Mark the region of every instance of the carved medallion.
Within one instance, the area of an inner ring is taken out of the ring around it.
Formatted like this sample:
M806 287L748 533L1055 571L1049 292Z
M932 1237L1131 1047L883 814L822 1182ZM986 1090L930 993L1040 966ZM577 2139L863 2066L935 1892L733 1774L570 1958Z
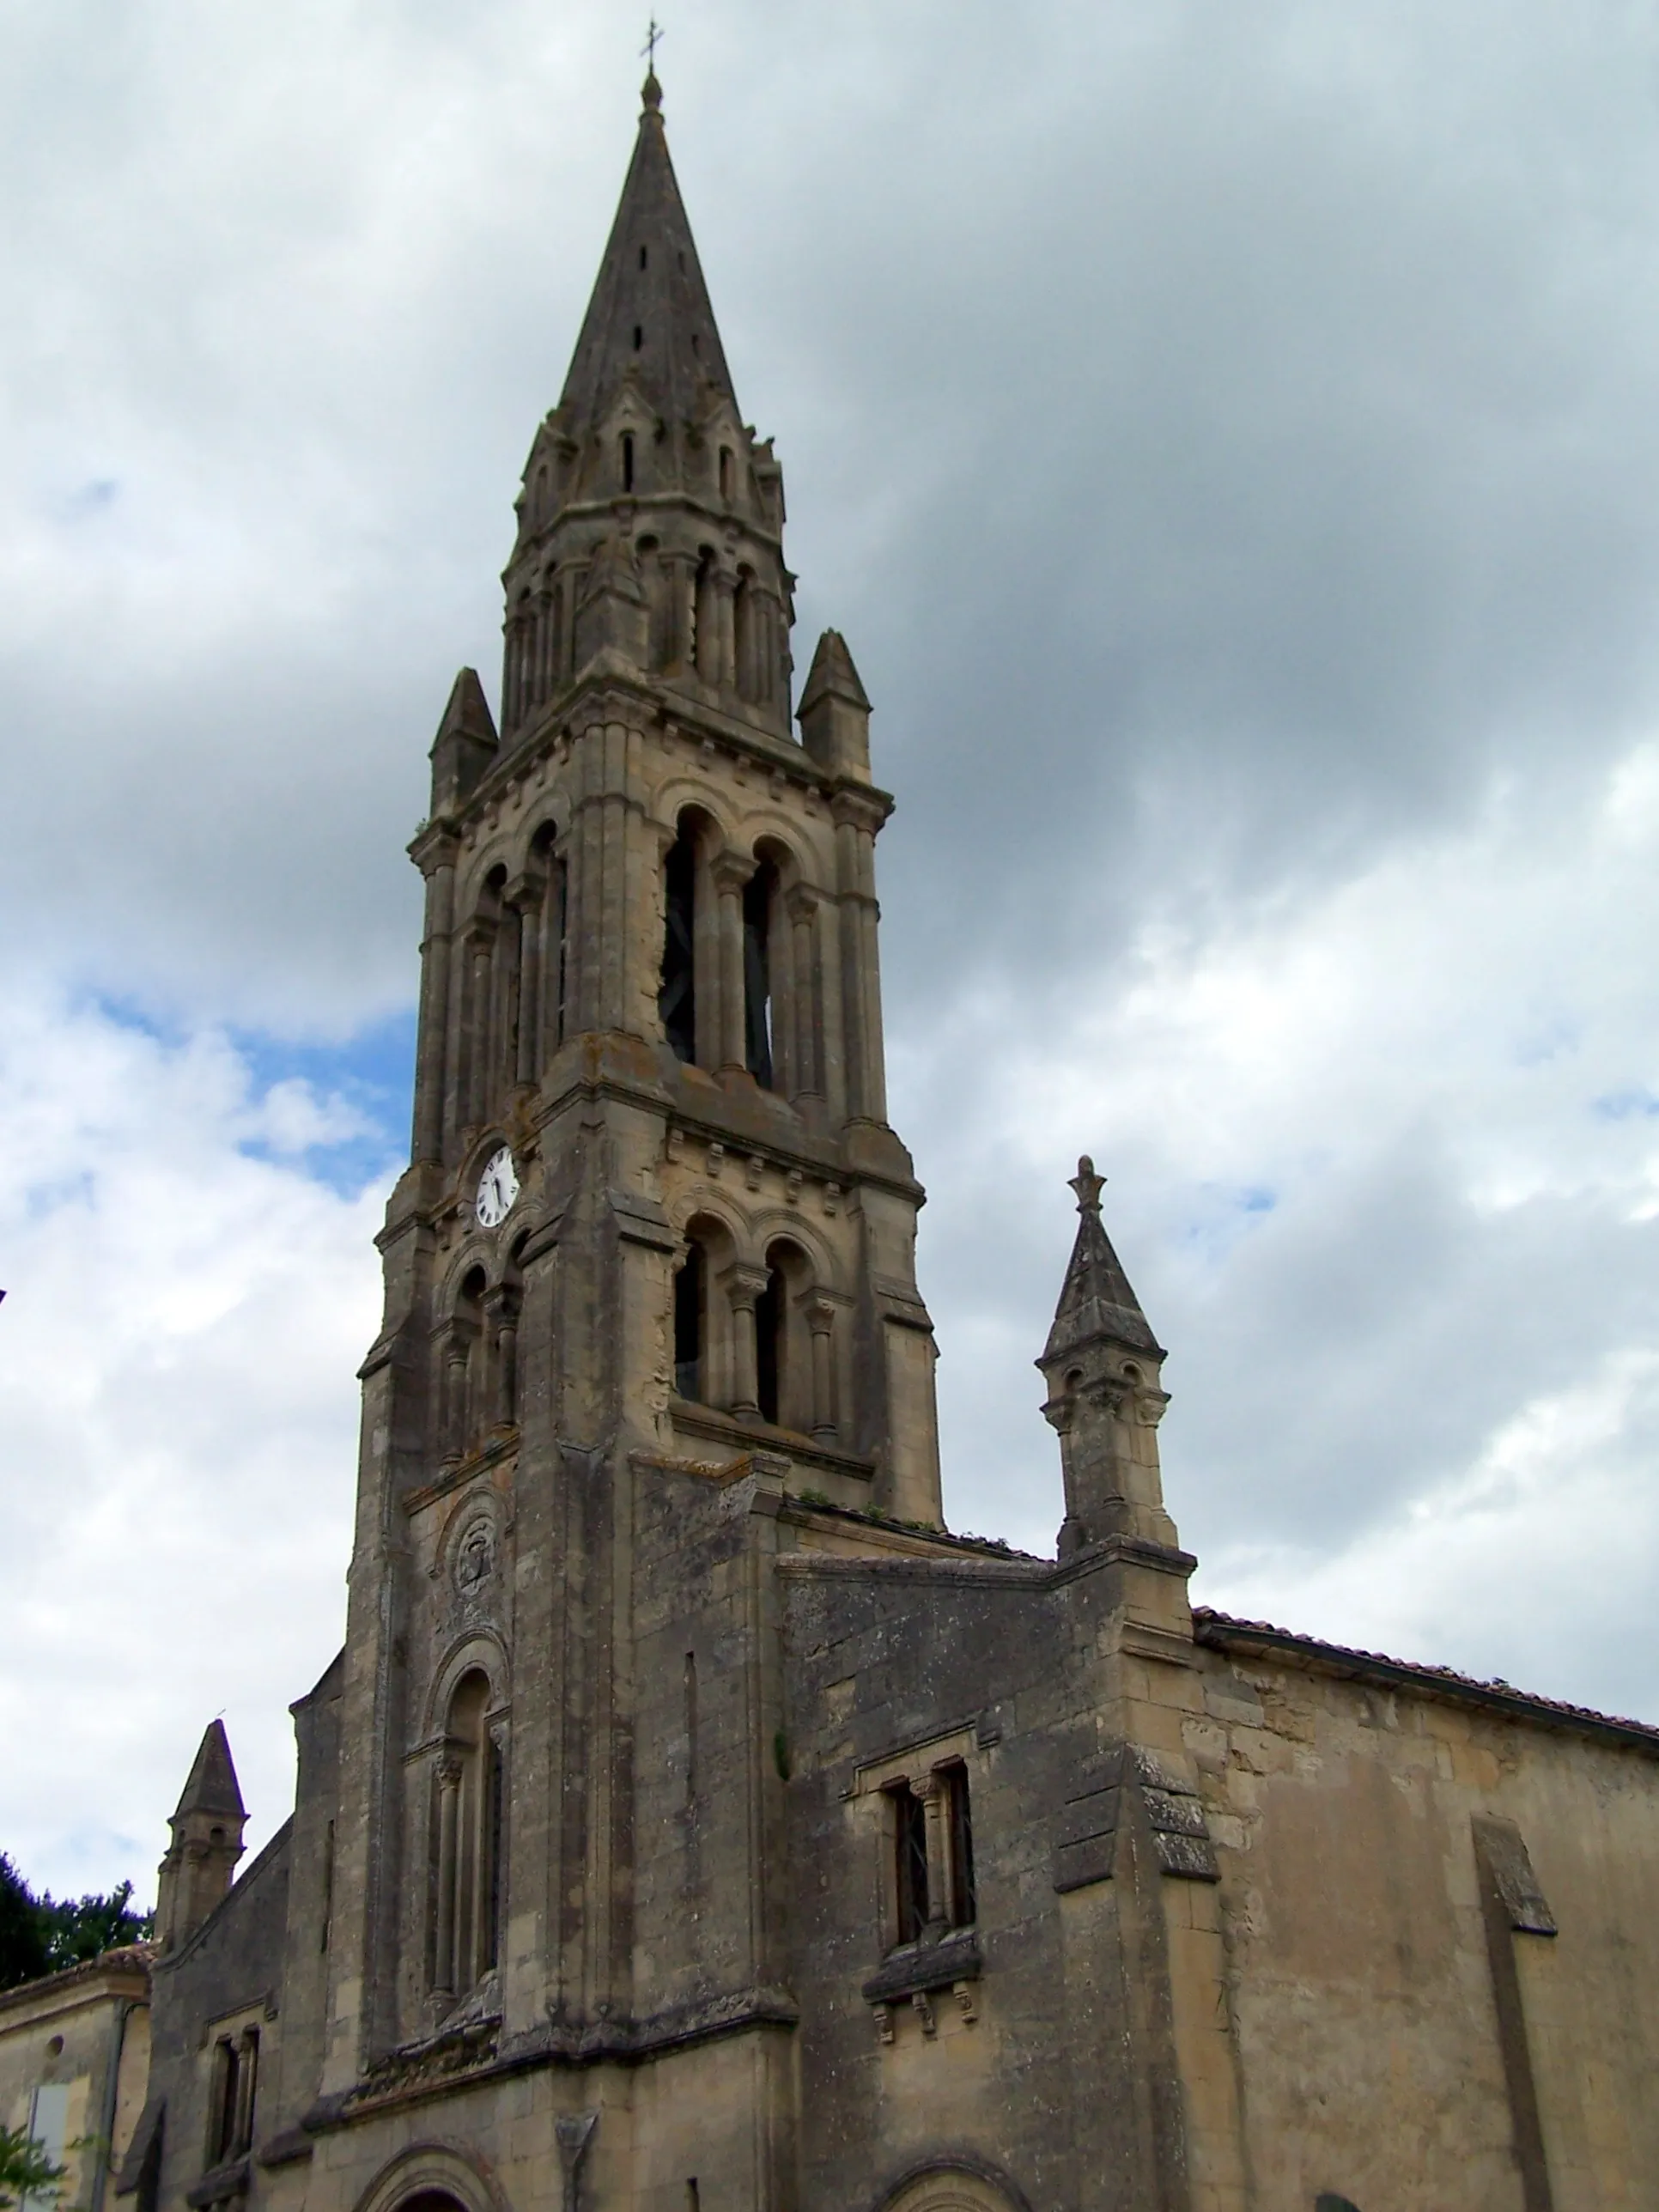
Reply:
M488 1521L481 1520L473 1523L464 1535L455 1554L454 1576L458 1589L463 1599L477 1599L481 1595L484 1586L494 1575L495 1541L492 1526Z

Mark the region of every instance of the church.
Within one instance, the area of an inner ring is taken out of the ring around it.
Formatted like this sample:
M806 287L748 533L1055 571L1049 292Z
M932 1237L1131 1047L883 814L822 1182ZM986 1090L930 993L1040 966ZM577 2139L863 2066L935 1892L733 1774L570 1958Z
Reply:
M173 1821L148 1972L148 2053L88 2212L1608 2212L1659 2202L1659 1729L1198 1609L1158 1466L1164 1353L1107 1235L1094 1167L1077 1164L1074 1237L1032 1398L1057 1436L1066 1503L1053 1559L948 1532L942 1516L932 1328L915 1268L921 1186L885 1098L874 847L893 804L872 769L870 703L843 638L826 631L795 699L781 463L743 419L670 158L653 74L614 223L560 399L533 434L507 568L499 722L471 670L458 676L433 743L430 812L410 848L426 884L411 1158L386 1212L384 1325L367 1355L345 1646L294 1708L299 1769L293 1815L240 1872L245 1810L222 1728L210 1728ZM0 1996L0 2044L44 2029L52 1984Z

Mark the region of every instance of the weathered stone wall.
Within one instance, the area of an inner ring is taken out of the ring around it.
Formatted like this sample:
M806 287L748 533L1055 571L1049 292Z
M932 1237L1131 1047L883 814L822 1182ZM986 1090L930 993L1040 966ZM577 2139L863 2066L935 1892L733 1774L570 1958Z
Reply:
M149 1972L143 1953L129 1949L0 1994L0 2124L23 2131L29 2126L37 2092L66 2093L56 2098L61 2141L52 2145L66 2172L60 2202L64 2212L100 2212L133 2135L147 2094L149 2062Z
M1051 1811L1062 1802L1064 1773L1095 1748L1092 1717L1068 1711L1065 1614L1030 1567L812 1560L799 1554L787 1570L787 1720L793 1759L789 1850L795 1889L792 1966L802 2014L802 2203L809 2208L868 2201L917 2160L968 2149L1016 2178L1033 2203L1079 2202L1070 2109L1062 1934L1051 1881ZM957 1987L945 1960L942 1980L896 1996L879 2017L861 1991L884 1963L888 1869L878 1785L907 1753L923 1768L943 1753L961 1758L968 1774L978 1899L977 1940Z
M281 2079L282 1997L293 1825L290 1820L246 1869L223 1903L178 1949L155 1961L152 1978L152 2094L165 2096L157 2202L179 2205L214 2163L209 2136L216 2036L253 2027L259 2035L258 2081L261 2087ZM255 2137L264 2132L256 2099ZM226 2197L236 2191L228 2181Z
M1659 1742L1510 1699L1397 1668L1395 1680L1340 1679L1267 1651L1194 1647L1198 1695L1181 1725L1190 1766L1139 1753L1140 1831L1121 1808L1111 1832L1082 1843L1078 1780L1111 1739L1075 1587L1048 1570L812 1561L799 1553L786 1565L793 1989L801 2006L803 2204L836 2204L922 2160L970 2153L1039 2201L1129 2208L1144 2203L1310 2207L1326 2191L1374 2212L1455 2203L1489 2212L1557 2208L1639 2205L1659 2153L1658 2122L1642 2086L1659 2040ZM922 1960L886 1975L893 2002L878 2012L890 1843L878 1813L879 1783L945 1754L963 1759L970 1781L979 1905L972 1956L943 1943L928 1990ZM1496 1924L1483 1899L1480 1834L1525 1846ZM1511 1956L1518 2013L1505 2018L1500 1982ZM943 1971L953 1954L972 1982L952 1987ZM1538 2142L1528 2143L1527 2094L1535 2096ZM1138 2048L1117 2069L1119 2038Z
M1540 2113L1545 2161L1558 2209L1642 2204L1659 2167L1659 2116L1645 2088L1659 2039L1659 1744L1631 1747L1468 1693L1436 1698L1383 1680L1344 1679L1249 1650L1204 1652L1204 1717L1188 1729L1219 1861L1251 2166L1261 2203L1310 2203L1317 2190L1338 2191L1369 2212L1443 2203L1504 2212L1524 2202L1473 1824L1492 1815L1515 1824L1559 1935L1502 1928L1517 1969L1525 2045Z

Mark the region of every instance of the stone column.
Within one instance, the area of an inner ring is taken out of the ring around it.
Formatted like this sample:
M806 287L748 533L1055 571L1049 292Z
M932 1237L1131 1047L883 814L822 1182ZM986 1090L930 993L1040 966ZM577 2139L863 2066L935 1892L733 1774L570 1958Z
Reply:
M834 1302L822 1292L810 1296L805 1310L811 1337L811 1432L815 1440L834 1443L837 1436L834 1365Z
M844 790L834 802L842 928L842 967L848 1066L848 1109L852 1115L884 1121L886 1109L877 928L878 913L874 888L873 843L882 817L862 795Z
M759 1419L756 1323L756 1304L768 1285L767 1270L738 1264L729 1269L725 1281L731 1310L732 1397L730 1409L739 1419L756 1420Z
M472 1332L467 1352L465 1377L466 1419L463 1449L476 1443L490 1422L493 1410L490 1382L490 1333L487 1320Z
M701 680L712 685L717 682L720 662L718 602L715 571L699 563L693 580L695 672Z
M494 1376L490 1405L483 1408L478 1427L514 1422L515 1416L517 1328L517 1312L514 1293L502 1284L490 1291L487 1301L484 1327L486 1337L493 1347L494 1358L488 1364Z
M786 903L791 927L793 951L793 1090L795 1096L822 1096L817 1012L817 963L814 956L818 902L814 892L798 885L789 892Z
M755 601L753 680L757 703L767 708L774 707L776 698L778 607L775 594L757 586L754 590Z
M518 921L520 947L518 964L517 1048L514 1079L520 1085L533 1084L542 1064L540 1037L541 979L541 944L546 884L523 877L508 887L508 897Z
M725 570L716 570L713 580L716 628L716 674L711 680L731 689L736 686L735 625L734 605L737 583L735 576Z
M438 1765L439 1807L439 1832L434 1979L435 1991L453 1996L455 1987L455 1917L460 1785L463 1770L458 1759L446 1756Z
M447 1039L455 869L453 839L446 837L421 856L427 861L425 925L422 952L421 1002L418 1028L420 1054L416 1067L412 1152L415 1162L440 1160L443 1151Z
M489 1088L485 1109L501 1091L509 1090L517 1079L517 1047L514 1035L520 989L520 963L522 947L518 914L510 904L503 902L496 924L492 951L491 1036Z
M844 921L839 900L827 897L820 902L815 935L816 1004L818 1034L817 1081L833 1124L847 1115L848 1091L844 1020L845 996L842 986Z
M745 1008L742 901L742 891L753 871L753 861L735 853L720 855L711 871L718 902L719 980L718 983L719 1067L722 1070L742 1070L746 1064Z
M673 672L684 668L690 660L696 563L694 557L683 552L660 550L658 556L664 579L664 600L661 648L665 670Z
M562 1042L566 1024L567 963L566 929L568 896L567 863L561 854L550 860L541 906L539 968L541 994L538 1030L539 1057L536 1074L538 1080Z
M927 1926L930 1931L942 1932L950 1924L955 1902L951 1896L951 1874L948 1831L948 1793L942 1778L931 1771L910 1780L911 1795L921 1801L924 1808L928 1892Z
M246 2028L239 2040L232 2148L234 2154L245 2154L252 2146L257 2084L259 2038L257 2027Z
M458 1328L452 1327L444 1352L444 1428L447 1455L459 1456L465 1450L467 1440L467 1346Z
M580 743L580 781L567 842L566 1035L578 1034L592 1025L588 1017L592 998L592 970L594 934L601 925L591 807L586 801L588 733L584 732Z
M462 1117L464 1124L475 1127L482 1120L487 1092L491 994L491 933L486 924L476 923L468 936L469 972L467 1002L463 1018L462 1042L465 1073L463 1085L464 1105Z
M536 672L535 693L538 702L550 696L555 685L553 665L554 634L553 593L550 580L544 578L538 599Z

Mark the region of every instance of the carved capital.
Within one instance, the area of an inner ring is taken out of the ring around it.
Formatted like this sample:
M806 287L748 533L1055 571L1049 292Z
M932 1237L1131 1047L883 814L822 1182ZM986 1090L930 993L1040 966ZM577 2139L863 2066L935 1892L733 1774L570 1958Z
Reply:
M756 872L757 864L753 857L726 850L711 861L710 872L718 893L723 896L738 896Z
M459 839L453 827L447 821L438 820L424 824L407 848L410 855L424 876L429 878L437 870L455 867L459 851Z
M834 793L830 803L831 819L837 824L849 823L872 837L878 832L893 808L890 795L867 787L861 789L843 787Z
M738 1263L727 1269L722 1280L733 1311L751 1310L761 1294L766 1290L769 1279L768 1270Z

